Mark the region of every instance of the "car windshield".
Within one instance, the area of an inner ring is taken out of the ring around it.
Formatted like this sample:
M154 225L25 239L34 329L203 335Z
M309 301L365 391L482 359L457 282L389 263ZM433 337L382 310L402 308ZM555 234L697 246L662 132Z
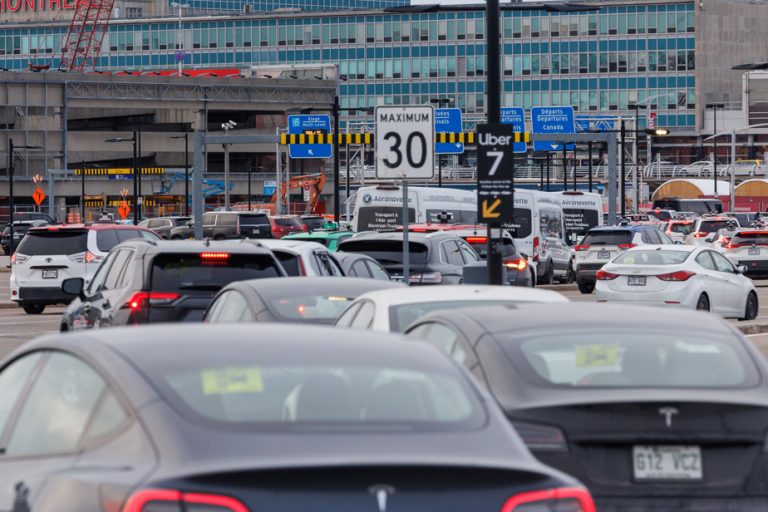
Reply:
M704 221L700 223L699 232L709 233L713 233L720 229L725 228L728 226L729 221L721 220L716 221Z
M341 248L341 251L365 254L373 258L386 267L388 265L401 265L403 262L403 242L396 240L351 240L344 243ZM428 260L428 248L425 244L417 242L409 242L410 260L410 264L426 264Z
M279 226L290 227L301 227L301 223L297 219L293 218L274 218L275 224Z
M83 230L53 230L49 231L36 231L28 232L19 245L17 253L31 256L40 255L71 255L85 252L87 249L87 231Z
M141 232L137 229L103 229L96 231L97 249L102 252L108 252L116 245L124 241L141 237Z
M331 324L349 304L356 297L343 293L313 293L299 290L292 293L284 292L270 296L262 293L262 298L270 311L282 320L293 321L309 321L315 323L326 323Z
M469 306L476 307L506 305L511 305L523 301L495 300L486 300L470 301L465 298L460 300L436 301L417 303L409 303L390 306L389 313L390 331L395 332L404 332L407 327L413 322L428 313L438 310L459 308Z
M241 226L267 225L269 225L269 220L267 216L263 214L258 214L254 215L239 215L239 222Z
M540 382L561 387L653 387L676 388L739 388L755 386L759 380L757 371L750 357L736 336L709 337L698 331L670 333L661 331L651 332L638 324L621 331L606 329L572 330L557 332L508 332L496 336L511 362L533 383Z
M178 217L180 218L175 218L171 219L173 222L174 226L186 226L191 220L191 218L185 217Z
M691 253L687 251L681 251L639 250L635 250L622 253L611 262L617 264L642 265L675 265L683 263L688 258Z
M359 351L336 354L285 352L261 350L257 344L242 350L190 351L182 358L153 359L149 370L169 403L194 417L214 422L222 426L258 425L265 428L343 430L375 430L465 429L478 427L486 420L481 406L466 382L450 364L438 364L414 366L374 351L369 354Z
M692 233L694 225L691 221L691 223L675 223L670 226L670 231L674 233L679 233L685 235Z
M731 238L730 243L734 245L739 244L752 245L750 244L763 245L768 245L768 232L744 232L736 234Z
M585 237L582 242L583 245L617 245L630 243L632 239L632 232L625 230L617 230L615 231L593 231L588 233Z
M173 253L159 254L153 259L151 271L151 289L157 291L182 291L186 293L208 293L218 290L232 282L258 278L279 277L280 273L276 264L272 257L266 254L235 254L211 252L209 253Z

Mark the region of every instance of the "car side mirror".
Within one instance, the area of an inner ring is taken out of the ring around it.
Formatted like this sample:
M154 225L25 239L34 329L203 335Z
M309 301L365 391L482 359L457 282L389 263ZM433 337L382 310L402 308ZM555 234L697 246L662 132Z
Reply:
M84 292L84 278L69 278L64 280L61 285L61 289L65 294L79 297L82 301L86 299Z
M744 274L748 271L748 267L745 265L740 265L736 267L738 273L743 274Z
M677 240L675 240L674 243L676 245L683 245L683 241Z

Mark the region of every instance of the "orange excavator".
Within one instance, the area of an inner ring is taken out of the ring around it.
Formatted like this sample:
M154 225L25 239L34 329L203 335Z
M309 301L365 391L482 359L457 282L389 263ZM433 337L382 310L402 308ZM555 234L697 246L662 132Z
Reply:
M292 211L288 213L313 214L320 214L317 210L322 192L326 181L324 174L315 174L311 175L292 176L288 183L280 182L271 198L269 203L251 204L251 209L256 210L265 210L273 214L275 213L278 193L282 204L286 204L286 197L291 190L300 189L309 193L309 200L307 201L291 204ZM241 203L234 206L238 209L248 206ZM295 212L297 207L301 207L303 211Z

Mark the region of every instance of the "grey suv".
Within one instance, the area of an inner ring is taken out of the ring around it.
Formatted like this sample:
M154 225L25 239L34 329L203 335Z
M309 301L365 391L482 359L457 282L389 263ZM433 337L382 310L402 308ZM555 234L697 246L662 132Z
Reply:
M177 227L186 227L192 217L178 216L174 216L172 217L161 217L146 219L140 222L139 226L151 229L164 239L169 239L171 236L171 230Z
M217 212L208 212L203 215L203 237L216 240L246 238L272 238L272 228L267 213L245 211L241 212L235 211L219 211ZM189 222L186 226L170 229L170 236L172 240L194 238L194 227Z

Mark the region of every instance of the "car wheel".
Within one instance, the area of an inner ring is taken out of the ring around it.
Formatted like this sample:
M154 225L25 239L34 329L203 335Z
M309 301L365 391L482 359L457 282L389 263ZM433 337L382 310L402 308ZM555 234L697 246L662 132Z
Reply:
M60 332L66 332L70 329L68 329L68 325L63 323L63 324L60 325Z
M580 293L585 294L590 294L593 292L595 287L595 283L593 283L585 281L579 281L577 283Z
M553 279L554 272L552 263L551 262L547 265L547 269L542 279L542 283L545 284L549 285L553 284L554 278Z
M567 284L572 284L575 280L575 271L572 260L569 264L565 280L563 281Z
M222 235L215 235L213 239L218 241L223 240L224 240L224 236Z
M531 279L530 283L530 287L533 288L536 286L536 275L534 271L532 269L530 272Z
M752 291L750 291L747 297L744 316L744 317L739 320L752 320L756 318L758 314L758 308L759 308L757 295Z
M33 314L40 314L44 311L45 307L45 305L39 304L25 304L22 306L25 313L32 315Z
M710 311L710 301L708 297L705 293L702 293L699 298L696 305L696 310L705 311Z

